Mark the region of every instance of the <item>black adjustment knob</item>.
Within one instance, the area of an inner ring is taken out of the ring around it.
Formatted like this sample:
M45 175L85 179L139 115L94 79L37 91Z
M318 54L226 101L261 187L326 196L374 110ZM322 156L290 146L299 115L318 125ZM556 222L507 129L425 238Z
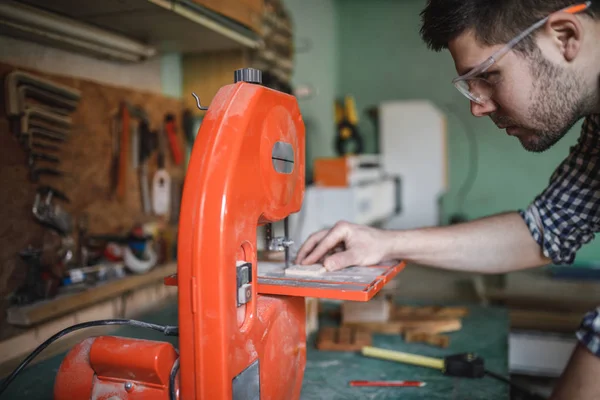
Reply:
M257 69L251 68L244 68L234 71L234 84L241 81L245 82L258 84L262 84L262 71Z

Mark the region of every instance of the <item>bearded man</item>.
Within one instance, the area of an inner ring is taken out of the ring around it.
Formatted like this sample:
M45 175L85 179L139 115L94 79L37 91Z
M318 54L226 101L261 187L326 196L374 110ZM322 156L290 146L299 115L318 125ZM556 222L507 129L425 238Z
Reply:
M566 0L429 0L422 14L421 36L429 48L438 51L448 49L453 58L458 76L452 83L470 102L472 114L477 117L488 117L511 137L517 138L528 152L543 152L559 141L578 120L585 118L578 142L552 175L548 186L526 208L449 226L394 231L377 229L341 221L332 228L313 233L297 253L296 264L311 264L321 260L327 269L336 270L353 265L372 265L385 260L396 259L451 270L485 273L504 273L551 264L572 264L580 247L591 241L600 227L600 2L573 3ZM600 399L600 307L586 314L576 335L578 343L567 366L553 392L552 400Z

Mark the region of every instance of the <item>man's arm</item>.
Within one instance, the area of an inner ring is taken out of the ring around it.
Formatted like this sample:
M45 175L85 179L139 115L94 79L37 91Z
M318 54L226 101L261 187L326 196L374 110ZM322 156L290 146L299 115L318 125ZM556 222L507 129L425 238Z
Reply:
M436 227L413 230L389 232L394 243L389 258L397 258L423 265L461 271L488 273L502 273L549 264L551 260L544 256L538 243L533 239L529 230L520 215L516 212L511 212L478 219L470 222L444 227Z
M597 355L593 353L581 343L577 343L575 348L564 371L555 386L550 400L577 400L598 399L600 396L600 387L598 384L598 377L600 373L600 361Z
M343 222L337 224L330 230L324 230L311 235L298 252L296 262L300 264L311 264L321 261L328 270L337 270L353 265L372 265L385 260L398 259L429 266L461 271L488 273L500 273L548 264L550 260L543 255L540 246L533 238L521 216L514 212L484 218L458 225L399 231L387 231ZM329 253L341 244L345 247L343 251L332 254Z

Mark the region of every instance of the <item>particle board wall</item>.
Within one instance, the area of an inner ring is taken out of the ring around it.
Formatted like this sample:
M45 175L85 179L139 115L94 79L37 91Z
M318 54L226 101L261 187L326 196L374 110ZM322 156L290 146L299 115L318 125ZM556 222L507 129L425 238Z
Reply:
M249 57L246 51L241 50L223 51L189 55L183 56L183 97L186 107L190 108L196 115L201 115L204 113L196 108L196 101L191 93L194 92L199 98L203 106L209 106L213 98L222 86L234 83L234 71L240 68L244 68L248 66Z
M121 202L112 195L110 187L110 169L112 150L111 132L109 123L111 114L117 111L120 103L126 101L144 108L150 117L152 131L160 127L167 112L176 115L178 137L182 147L184 143L181 127L181 119L184 104L181 99L169 98L153 93L102 84L86 80L48 74L40 71L20 69L80 90L82 94L78 109L72 115L74 127L71 137L63 146L59 154L61 159L60 168L69 174L62 177L43 177L37 185L29 180L26 153L9 130L9 125L5 113L4 95L0 107L0 180L2 187L0 197L0 285L0 337L5 335L4 317L7 297L25 278L27 268L19 258L18 252L29 245L40 247L43 242L45 230L35 221L31 211L36 189L39 184L49 184L66 193L71 199L71 204L64 204L64 208L76 218L86 212L90 234L124 234L135 224L157 220L154 216L144 215L142 210L137 171L130 166L127 179L127 191L125 199ZM174 183L183 181L185 165L175 166L167 145L165 163ZM150 180L157 167L156 152L149 160L148 169ZM2 79L16 67L0 63L0 75Z

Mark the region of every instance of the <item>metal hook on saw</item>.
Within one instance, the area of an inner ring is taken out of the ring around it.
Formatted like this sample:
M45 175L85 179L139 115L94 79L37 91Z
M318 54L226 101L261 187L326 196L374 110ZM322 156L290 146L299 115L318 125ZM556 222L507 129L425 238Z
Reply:
M196 100L197 106L200 110L208 110L208 107L203 107L201 104L199 97L193 92L191 94L193 95Z

